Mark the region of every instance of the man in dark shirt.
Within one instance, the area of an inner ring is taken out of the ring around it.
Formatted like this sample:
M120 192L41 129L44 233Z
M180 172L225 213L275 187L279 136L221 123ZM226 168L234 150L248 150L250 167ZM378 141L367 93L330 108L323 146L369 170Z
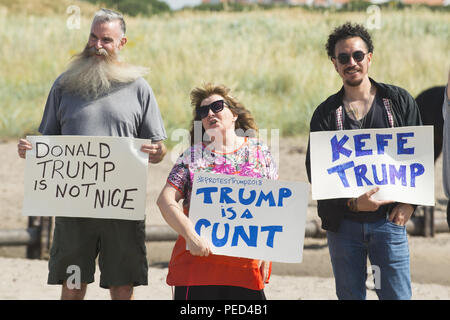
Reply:
M318 200L318 213L322 220L322 227L327 230L328 245L336 283L336 292L339 299L366 299L367 256L369 257L374 273L376 293L380 299L411 299L409 249L405 225L415 209L414 205L385 200L376 200L371 197L380 189L375 187L357 198ZM419 110L413 98L402 88L376 82L368 76L368 70L372 62L373 46L370 35L363 26L347 23L335 29L328 39L326 49L336 70L343 80L343 88L318 106L311 119L310 132L322 131L396 127L421 125ZM309 143L306 164L309 179L311 183L310 149Z

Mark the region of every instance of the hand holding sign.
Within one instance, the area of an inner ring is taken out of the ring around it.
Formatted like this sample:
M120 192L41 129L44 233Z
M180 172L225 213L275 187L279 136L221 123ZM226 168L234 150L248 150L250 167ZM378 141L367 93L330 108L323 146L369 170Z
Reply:
M207 239L203 237L196 234L195 235L195 236L191 238L186 238L187 248L193 256L208 256L212 251L210 243Z
M26 157L26 151L28 150L32 150L32 143L25 139L21 139L19 140L18 149L18 153L19 157L25 159Z
M167 150L164 144L160 141L157 141L150 144L143 144L141 148L141 151L147 153L149 158L147 160L151 163L159 163L164 157L167 151Z

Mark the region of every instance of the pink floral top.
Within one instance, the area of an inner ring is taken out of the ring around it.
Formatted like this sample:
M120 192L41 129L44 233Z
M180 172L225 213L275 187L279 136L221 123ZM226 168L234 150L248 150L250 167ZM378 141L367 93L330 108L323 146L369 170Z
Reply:
M278 179L278 170L270 152L267 146L255 138L246 138L242 146L233 152L224 154L212 151L203 143L196 144L187 149L178 159L171 171L167 181L181 193L184 199L183 206L185 212L188 212L193 182L194 172L203 172L244 176L269 179Z

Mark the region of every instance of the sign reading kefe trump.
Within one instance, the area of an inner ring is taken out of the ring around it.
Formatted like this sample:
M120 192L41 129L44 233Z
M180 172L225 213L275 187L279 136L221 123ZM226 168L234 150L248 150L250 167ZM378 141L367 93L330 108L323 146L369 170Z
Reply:
M32 150L28 150L26 154L25 181L25 188L23 208L23 216L56 216L121 219L128 220L143 220L145 212L146 186L148 162L148 155L140 150L142 144L151 142L148 140L120 137L59 136L30 136L26 138L32 143Z
M195 173L189 215L197 234L209 240L213 254L282 262L297 263L302 261L306 214L308 202L309 188L308 184L300 182L289 182L220 174L204 173Z
M317 200L324 199L357 197L375 187L379 187L379 191L372 196L375 200L394 200L400 202L421 205L434 205L434 169L433 126L412 126L383 129L371 129L311 132L310 137L311 165L312 199Z

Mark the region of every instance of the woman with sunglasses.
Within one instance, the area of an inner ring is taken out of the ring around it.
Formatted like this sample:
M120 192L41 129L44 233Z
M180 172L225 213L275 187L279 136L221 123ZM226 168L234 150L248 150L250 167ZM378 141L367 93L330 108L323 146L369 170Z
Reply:
M194 108L191 130L191 146L177 160L158 199L157 203L165 220L179 235L173 250L166 283L175 287L174 299L192 300L209 299L242 299L261 300L265 299L263 288L270 275L271 262L217 255L212 254L210 243L195 232L194 227L188 216L194 172L203 172L247 176L269 179L278 179L277 169L268 148L254 137L257 130L255 122L249 111L235 98L230 95L230 89L221 85L206 84L202 87L194 89L191 93L191 103ZM183 198L182 210L177 204ZM189 250L185 249L187 243Z

